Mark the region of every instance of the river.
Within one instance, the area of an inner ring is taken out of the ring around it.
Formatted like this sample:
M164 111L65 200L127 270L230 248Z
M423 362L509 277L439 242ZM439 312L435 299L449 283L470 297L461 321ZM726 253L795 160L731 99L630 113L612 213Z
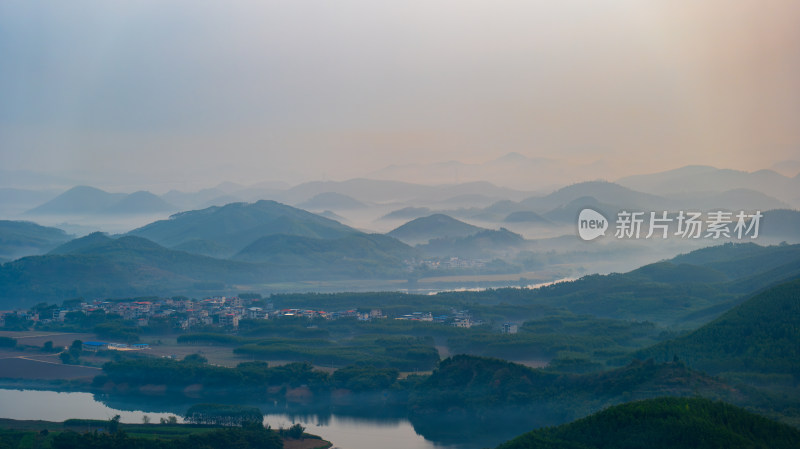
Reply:
M473 441L456 444L439 444L425 438L417 433L410 421L404 418L392 417L377 417L373 419L332 414L306 414L273 413L265 415L265 422L274 428L288 427L295 423L303 425L308 433L318 435L334 444L334 448L347 449L429 449L473 449L486 446ZM159 423L161 418L178 415L174 410L175 405L159 404L152 405L148 402L145 406L139 407L135 404L109 406L90 393L28 390L0 389L0 418L27 420L61 421L71 418L107 420L119 414L123 423L142 423L145 415L154 423Z

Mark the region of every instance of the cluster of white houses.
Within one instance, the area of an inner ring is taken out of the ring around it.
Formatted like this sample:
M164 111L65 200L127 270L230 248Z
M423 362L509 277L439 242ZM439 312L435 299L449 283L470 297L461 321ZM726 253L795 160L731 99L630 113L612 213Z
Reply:
M149 344L139 343L141 344L134 344L114 343L95 341L82 342L82 347L83 351L96 352L103 350L130 351L136 351L150 348Z
M170 320L174 326L186 330L203 326L216 326L233 329L238 328L241 319L265 319L296 316L310 318L338 319L343 318L355 318L362 321L389 318L379 309L372 309L368 311L348 310L331 312L320 310L290 308L276 310L271 302L258 299L244 299L237 297L213 297L200 300L184 298L169 298L146 300L124 300L84 302L65 308L50 309L45 317L33 311L0 312L0 328L4 325L4 315L13 314L19 318L43 323L67 321L71 314L79 313L88 315L95 313L115 314L142 327L150 325L153 319ZM416 312L392 318L400 320L425 321L467 328L483 323L474 319L468 311L459 311L453 310L450 315L434 315L429 312ZM103 349L119 349L130 350L131 348L109 347Z

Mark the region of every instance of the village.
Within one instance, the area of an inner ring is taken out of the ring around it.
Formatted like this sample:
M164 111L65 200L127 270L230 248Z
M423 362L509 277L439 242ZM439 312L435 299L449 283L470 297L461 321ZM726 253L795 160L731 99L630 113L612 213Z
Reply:
M199 300L182 297L121 300L69 301L59 307L51 306L43 310L36 307L30 310L0 311L0 329L8 324L22 322L28 325L44 325L62 323L80 315L90 316L95 314L116 315L140 328L150 327L152 321L169 322L175 330L189 331L195 329L213 327L231 331L238 330L241 319L264 320L297 317L332 320L347 318L365 321L388 319L428 322L465 328L483 324L482 320L476 320L468 310L452 310L448 315L434 315L430 312L417 312L396 316L388 316L379 309L360 310L354 309L336 311L314 310L299 308L288 308L276 309L272 302L257 297L251 298L217 296ZM502 329L503 333L516 333L516 325L505 323ZM126 347L114 349L131 349Z

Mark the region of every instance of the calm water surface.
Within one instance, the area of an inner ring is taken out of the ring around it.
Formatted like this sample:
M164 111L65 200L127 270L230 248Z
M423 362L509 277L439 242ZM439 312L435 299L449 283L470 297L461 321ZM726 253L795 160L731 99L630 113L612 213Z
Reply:
M313 415L305 416L294 416L287 414L267 414L264 421L273 428L288 427L297 422L306 427L307 432L318 435L334 444L334 448L347 449L469 449L467 445L438 445L418 435L409 421L404 419L386 420L370 420L331 415L321 419ZM64 393L48 391L0 389L0 418L27 420L61 421L71 418L94 419L107 420L119 414L123 423L141 423L144 415L148 416L153 423L158 423L160 419L176 415L176 413L154 410L121 410L110 407L96 400L93 394L72 392Z

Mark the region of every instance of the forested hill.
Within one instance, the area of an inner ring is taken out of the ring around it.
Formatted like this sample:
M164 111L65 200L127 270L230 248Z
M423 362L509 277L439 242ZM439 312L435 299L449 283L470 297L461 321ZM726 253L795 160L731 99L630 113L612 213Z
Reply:
M146 238L166 247L177 247L189 251L210 246L219 249L220 254L212 254L217 256L230 257L260 238L266 236L280 234L310 237L324 239L339 238L360 232L337 222L278 202L262 200L255 203L233 203L219 207L215 206L204 209L178 213L165 220L160 220L129 232L132 235Z
M677 357L694 367L711 373L732 372L782 373L800 376L800 279L764 290L710 323L683 337L663 342L635 354L639 358L654 358L658 360L670 360Z
M511 409L528 412L535 411L538 425L562 423L600 410L607 406L634 400L666 395L675 396L701 396L739 403L747 394L720 381L688 368L680 362L672 363L634 362L628 366L598 373L573 375L534 369L500 359L462 355L458 355L442 361L436 370L415 389L409 400L411 410L423 416L429 416L449 410L480 411L485 415L494 410L506 413Z
M606 275L589 275L574 281L562 282L533 290L519 289L504 289L469 292L441 293L442 297L458 298L467 303L504 303L526 306L564 308L575 314L585 314L606 318L650 321L660 324L685 328L696 328L714 319L760 289L769 287L778 283L800 278L800 245L759 246L752 244L727 244L703 249L669 260L647 265L627 273L613 273ZM713 252L727 253L728 260L723 263L698 257Z
M787 449L800 447L800 430L770 420L724 403L695 398L658 398L619 405L569 424L531 431L501 445L496 449L618 449L631 448L666 449L704 449L708 448L743 449L761 448L766 449Z
M41 226L31 222L19 221L0 220L0 263L29 255L43 253L67 241L71 238L66 232L61 229Z

